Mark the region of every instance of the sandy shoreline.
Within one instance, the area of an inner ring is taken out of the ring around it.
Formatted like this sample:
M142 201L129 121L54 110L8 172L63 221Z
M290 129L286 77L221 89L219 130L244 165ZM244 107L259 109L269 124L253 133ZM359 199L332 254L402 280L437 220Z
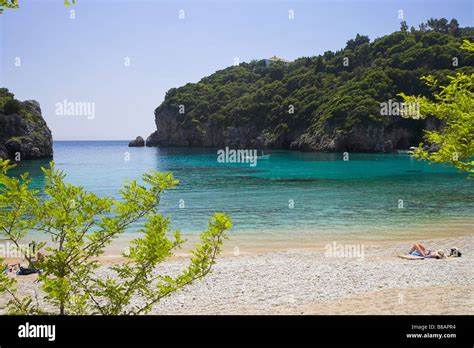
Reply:
M429 247L447 250L455 245L464 253L463 257L439 260L431 259L412 261L400 259L396 256L406 252L412 242L403 241L384 241L350 245L342 242L338 245L349 246L349 250L360 252L346 255L328 254L323 244L306 249L299 248L287 250L250 252L230 250L220 257L211 274L204 279L174 294L155 306L151 314L474 314L474 260L471 256L474 251L474 235L418 240ZM186 266L188 261L186 256L182 255L162 264L156 272L173 274ZM18 277L19 294L32 293L34 276ZM119 262L117 258L110 255L102 259L102 263ZM106 276L108 270L104 267L99 269L100 275ZM8 300L2 295L0 306Z

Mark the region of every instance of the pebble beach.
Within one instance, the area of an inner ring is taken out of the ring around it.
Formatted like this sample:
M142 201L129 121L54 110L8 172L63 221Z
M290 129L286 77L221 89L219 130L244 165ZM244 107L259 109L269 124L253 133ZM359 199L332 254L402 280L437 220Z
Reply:
M295 249L233 255L228 253L221 256L210 274L205 278L163 300L155 306L150 314L165 315L183 315L204 314L213 315L236 314L424 314L474 314L474 260L471 256L474 251L474 236L457 236L457 237L417 241L432 247L447 250L454 246L463 251L463 256L458 258L411 260L400 259L397 255L406 253L411 245L407 242L364 244L363 254L351 255L328 254L327 250L319 248L301 250ZM160 265L156 272L174 274L185 267L188 261L187 256L180 256ZM35 276L17 277L19 294L33 294ZM105 266L98 270L99 276L105 277L108 272ZM7 298L3 294L0 304L6 304Z

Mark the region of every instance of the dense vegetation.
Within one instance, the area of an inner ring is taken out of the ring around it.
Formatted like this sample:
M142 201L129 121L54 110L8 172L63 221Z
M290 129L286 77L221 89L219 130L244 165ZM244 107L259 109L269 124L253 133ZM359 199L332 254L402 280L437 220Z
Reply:
M7 88L0 88L0 117L5 116L13 115L15 114L20 116L24 119L32 121L36 121L40 119L41 115L36 113L29 108L24 105L20 101L15 98L14 94L10 92Z
M444 122L444 128L440 131L434 130L426 131L426 141L439 145L437 151L431 152L427 151L423 143L414 151L414 155L419 158L435 162L449 163L459 169L469 172L472 179L474 172L474 95L473 91L474 81L474 74L468 74L459 73L449 77L449 84L441 86L436 78L430 75L422 77L428 86L438 89L434 94L434 101L422 96L408 96L402 93L401 95L407 103L417 101L421 106L421 117L428 115L434 116ZM468 51L474 52L474 44L466 39L461 47Z
M431 95L432 90L420 80L421 76L431 74L442 82L455 71L469 73L474 72L474 53L460 49L463 39L474 39L474 28L460 28L456 20L430 19L426 24L422 23L418 29L407 27L406 23L402 22L400 31L378 38L371 42L367 36L359 35L348 41L345 48L336 52L329 51L319 56L299 58L288 65L273 63L267 67L264 61L252 61L218 71L196 83L189 83L182 87L169 89L164 101L154 113L158 115L164 110L176 110L176 118L182 128L206 133L206 126L211 123L222 128L254 126L270 140L280 139L280 147L289 147L293 141L302 135L324 134L337 132L350 133L356 126L365 127L370 125L384 127L396 127L397 123L419 128L421 134L420 121L406 120L400 117L395 118L380 115L380 103L398 99L397 95L402 92L411 95ZM178 113L180 105L184 105L185 113Z

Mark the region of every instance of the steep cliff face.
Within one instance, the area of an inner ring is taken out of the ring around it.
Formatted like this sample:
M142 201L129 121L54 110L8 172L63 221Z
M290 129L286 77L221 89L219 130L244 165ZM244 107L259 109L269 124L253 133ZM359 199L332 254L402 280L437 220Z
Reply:
M47 158L52 157L53 152L52 145L52 137L51 132L41 114L40 106L38 102L32 100L21 102L15 99L13 94L9 92L7 88L0 88L0 158L5 159L19 160Z
M180 114L166 106L155 109L155 123L157 127L157 131L152 134L148 137L146 142L147 146L201 146L201 134L195 129L190 129L182 127L181 122L183 118Z
M254 137L258 134L252 126L244 127L229 127L225 128L215 122L209 120L202 126L183 126L183 116L168 106L164 105L155 110L155 121L157 130L149 136L146 143L149 146L205 147L236 146L244 147L254 145L258 142Z
M418 145L422 139L423 129L439 128L439 124L429 120L411 120L398 118L385 125L354 126L350 131L343 131L327 128L322 132L311 133L303 129L278 135L273 134L269 129L260 129L254 125L249 125L237 127L232 126L226 127L209 120L201 127L192 126L184 127L180 121L184 117L167 106L156 108L155 115L156 131L149 136L146 142L147 146L206 147L260 148L275 149L286 149L308 151L321 151L332 152L349 151L372 152L389 152L398 149L406 149L413 145Z
M365 152L390 152L399 149L407 149L411 146L416 146L422 141L423 133L423 129L430 129L439 128L439 124L430 119L428 121L422 120L413 120L399 119L391 122L387 125L379 125L375 124L366 126L355 126L350 131L345 132L334 130L330 130L324 133L310 134L306 133L301 135L295 140L290 142L290 149L295 149L309 151L319 151L338 152L342 151Z

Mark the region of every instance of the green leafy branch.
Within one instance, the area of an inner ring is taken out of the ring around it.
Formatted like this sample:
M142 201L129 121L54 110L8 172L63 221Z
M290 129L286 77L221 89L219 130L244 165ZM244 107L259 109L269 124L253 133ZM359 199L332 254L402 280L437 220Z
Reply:
M408 103L420 103L421 118L432 116L444 122L443 130L425 130L425 139L430 144L434 144L439 148L435 151L429 151L423 142L414 150L414 155L418 158L434 162L445 163L451 163L455 168L474 174L474 125L474 97L473 93L474 79L474 74L457 73L453 76L448 76L449 83L445 86L441 85L437 79L431 75L422 77L426 85L438 91L433 94L433 100L423 96L409 96L403 93L398 94ZM470 51L474 51L474 44L465 39L460 48Z
M4 10L4 9L8 8L13 9L19 8L19 1L17 0L0 0L0 14L2 14ZM74 4L77 2L74 0L64 0L64 5L69 6L72 4Z
M22 240L28 237L29 231L42 231L51 241L47 244L37 244L45 249L46 257L34 260L28 250L23 256L40 271L37 279L44 300L57 309L49 314L99 314L110 315L147 313L163 298L207 275L215 263L223 242L227 237L226 232L233 226L230 220L224 213L215 213L209 222L208 229L200 235L200 242L192 253L190 264L178 275L174 277L155 274L156 266L171 257L184 242L179 231L175 231L172 237L168 237L169 220L157 212L161 194L166 190L174 188L178 183L170 173L149 172L142 177L142 182L130 181L120 191L121 199L117 200L107 197L99 197L77 186L65 182L65 174L50 164L50 168L43 168L46 179L45 188L46 198L40 198L37 191L29 189L31 181L26 173L18 178L6 175L13 166L4 160L0 165L0 235L20 247ZM125 260L123 264L102 268L106 273L105 277L98 277L100 265L97 259L113 241L132 225L143 221L142 236L133 240L128 252L123 254ZM37 302L28 296L20 298L14 289L15 281L3 275L0 279L0 292L9 293L12 299L8 304L9 313L18 314L31 314L43 312Z

